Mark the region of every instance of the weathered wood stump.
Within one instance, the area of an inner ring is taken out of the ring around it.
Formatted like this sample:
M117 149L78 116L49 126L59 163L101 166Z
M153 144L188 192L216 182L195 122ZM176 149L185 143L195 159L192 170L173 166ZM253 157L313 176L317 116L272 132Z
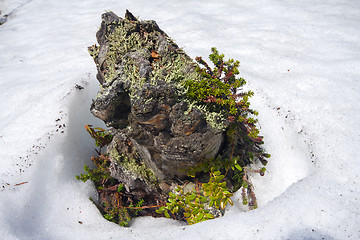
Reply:
M183 97L184 88L181 84L183 80L197 77L194 67L194 63L159 27L155 21L139 21L128 11L124 19L117 16L112 11L102 15L101 29L96 34L99 45L90 46L89 50L95 61L98 71L97 78L102 86L91 106L91 112L106 123L114 137L107 150L109 156L111 160L111 175L123 183L127 190L147 194L163 194L169 192L171 184L185 178L187 169L206 159L211 159L217 155L223 143L223 130L217 128L200 109L192 107L191 103Z

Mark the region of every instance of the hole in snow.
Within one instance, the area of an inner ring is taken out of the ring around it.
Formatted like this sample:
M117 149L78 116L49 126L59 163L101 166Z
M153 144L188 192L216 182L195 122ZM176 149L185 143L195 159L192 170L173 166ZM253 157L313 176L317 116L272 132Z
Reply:
M267 100L254 99L254 109L260 109L259 121L261 125L261 134L264 135L265 150L272 155L268 163L265 177L258 174L252 174L251 179L255 187L255 191L259 207L263 207L270 201L284 193L289 186L304 178L309 174L311 165L311 159L308 147L304 140L304 131L301 127L300 121L288 116L287 112L283 114L279 114L279 108L275 107L265 107L268 105ZM92 116L89 110L86 106L90 106L91 97L96 95L97 88L95 79L90 79L91 84L77 96L69 114L69 132L72 133L67 139L66 147L73 149L74 145L85 144L76 148L83 150L80 152L68 151L74 154L65 158L72 160L69 164L69 169L65 171L68 178L72 178L81 172L84 164L89 164L92 150L94 149L93 142L88 136L84 128L84 124L93 124L100 127L104 123ZM241 207L241 190L235 194L234 200L239 198L241 209L248 209L248 206Z

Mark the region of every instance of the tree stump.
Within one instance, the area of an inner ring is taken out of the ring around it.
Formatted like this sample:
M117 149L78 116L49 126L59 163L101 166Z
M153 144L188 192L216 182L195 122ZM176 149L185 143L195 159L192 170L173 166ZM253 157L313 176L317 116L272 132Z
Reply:
M138 21L128 10L124 18L119 17L112 12L103 13L101 26L96 35L99 46L95 45L89 47L89 52L93 57L97 67L97 79L102 86L91 106L91 113L105 122L114 138L106 150L111 162L111 175L122 183L128 192L137 192L141 195L163 195L169 193L171 185L185 179L187 169L206 159L214 158L221 148L224 140L224 134L223 129L218 129L204 111L194 107L183 97L184 89L181 84L184 79L193 79L199 77L194 68L194 62L159 27L155 21Z

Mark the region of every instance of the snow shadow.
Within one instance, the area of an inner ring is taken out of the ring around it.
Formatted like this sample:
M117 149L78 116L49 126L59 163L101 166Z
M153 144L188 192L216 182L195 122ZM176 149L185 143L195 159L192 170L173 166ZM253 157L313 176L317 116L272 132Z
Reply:
M74 90L74 96L69 108L68 117L68 124L66 138L62 146L64 157L64 163L62 167L61 175L65 181L71 181L82 172L85 164L92 164L91 157L98 155L95 150L96 149L95 142L90 136L85 129L85 125L91 124L95 127L99 127L106 128L104 122L90 114L90 108L92 100L97 94L98 88L97 79L89 77L88 81L80 85L85 88L81 90L78 89Z
M323 233L315 229L298 229L300 230L295 230L289 233L287 237L286 237L283 239L290 240L335 240L337 239L333 237Z
M78 210L85 201L84 206L93 205L88 198L94 193L92 184L83 184L76 180L76 176L83 172L83 168L85 164L91 164L91 156L96 156L94 140L89 136L84 127L85 124L92 124L96 126L104 127L103 122L92 116L89 110L93 95L95 97L98 87L97 82L95 78L91 79L87 75L88 79L80 84L85 88L81 90L74 87L67 96L70 104L68 110L68 122L65 128L65 133L60 133L52 138L48 145L47 149L39 155L34 165L25 178L28 182L16 191L8 192L4 197L0 203L1 214L0 221L4 221L3 229L8 235L7 239L13 239L9 236L13 236L16 239L52 239L51 222L56 222L59 224L78 224L78 219L81 212ZM96 211L96 207L92 208Z

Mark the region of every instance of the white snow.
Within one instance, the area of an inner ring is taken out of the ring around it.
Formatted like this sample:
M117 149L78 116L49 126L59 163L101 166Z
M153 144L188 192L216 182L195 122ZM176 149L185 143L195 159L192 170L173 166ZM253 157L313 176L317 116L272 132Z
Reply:
M179 1L57 0L0 0L1 18L8 13L7 22L0 26L0 153L0 238L5 239L360 239L360 196L359 183L360 167L358 153L360 149L359 113L360 91L360 2L356 0L339 1L277 0L241 1ZM100 25L102 13L110 9L122 17L126 8L142 19L154 19L191 57L200 56L207 57L213 45L227 57L241 60L241 74L255 93L251 106L260 112L259 120L267 151L272 154L265 177L253 176L260 207L253 211L244 211L238 192L234 198L236 204L229 208L224 217L190 226L172 220L147 217L136 219L130 228L123 228L104 219L88 198L96 194L92 184L79 182L74 178L95 153L92 141L84 130L84 124L104 125L89 113L89 106L98 88L95 66L86 48L96 42L95 34ZM76 90L75 84L83 86L85 90Z

